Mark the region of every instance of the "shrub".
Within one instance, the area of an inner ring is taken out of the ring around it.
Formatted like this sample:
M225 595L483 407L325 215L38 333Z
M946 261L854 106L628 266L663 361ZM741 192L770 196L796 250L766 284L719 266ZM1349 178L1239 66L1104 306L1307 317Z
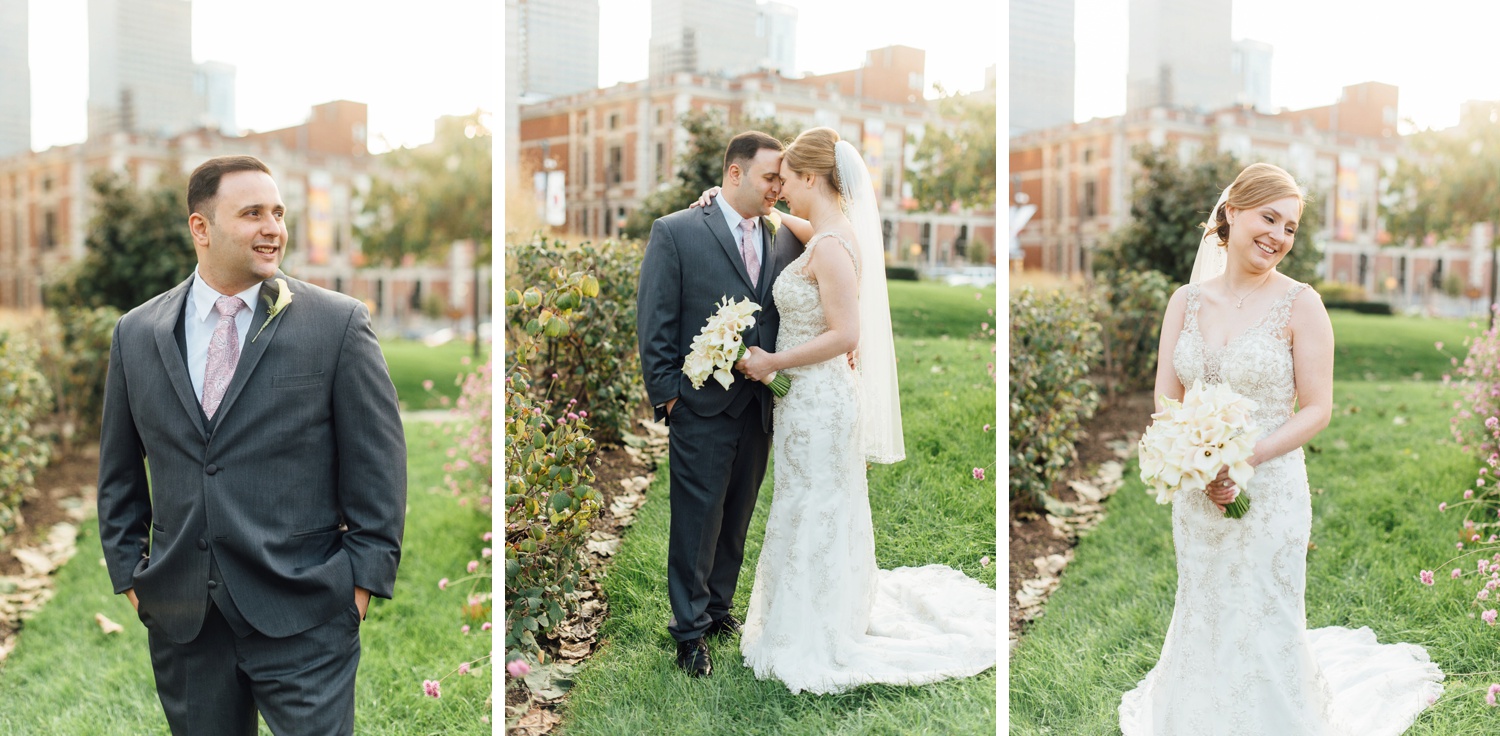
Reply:
M1029 285L1010 298L1010 500L1022 508L1041 509L1050 498L1047 492L1077 454L1074 445L1086 420L1091 417L1098 403L1098 391L1086 377L1090 365L1100 353L1099 325L1091 320L1089 303L1084 297L1059 291L1039 296Z
M1466 338L1467 354L1460 362L1457 357L1449 356L1465 393L1464 399L1454 402L1455 415L1451 421L1451 430L1455 440L1467 451L1472 451L1482 460L1492 463L1500 459L1500 446L1495 437L1495 428L1484 425L1492 417L1500 416L1500 328L1491 326L1476 337ZM1500 306L1494 306L1493 310L1500 313Z
M1104 380L1107 394L1112 401L1117 390L1134 391L1152 388L1156 371L1160 332L1165 310L1172 292L1172 286L1165 274L1155 271L1104 272L1096 282L1095 305L1095 318L1101 327L1101 345L1099 371Z
M590 485L595 477L586 463L595 446L589 435L590 413L571 398L560 409L533 385L526 365L535 360L539 352L582 327L589 312L585 305L603 292L596 278L582 271L567 273L557 266L523 292L513 289L506 292L507 323L516 326L507 345L511 353L504 389L505 510L506 661L525 659L539 661L542 652L536 640L559 624L573 604L572 595L587 564L580 552L588 537L590 523L602 505L602 495ZM551 386L566 385L558 379Z
M558 292L533 319L570 312L567 330L539 329L531 333L527 321L516 319L507 303L507 336L509 346L522 339L535 343L535 353L516 362L528 366L535 395L544 395L560 401L577 400L576 410L589 412L596 439L606 442L619 441L646 400L636 345L636 295L643 250L636 241L608 241L598 246L588 243L576 246L539 236L529 242L507 245L507 269L512 273L511 284L516 292L538 284L560 284L573 273L587 277L592 292L585 297L568 289Z
M462 388L453 411L458 420L445 425L444 431L450 443L449 455L450 461L444 464L444 483L461 505L467 506L470 500L474 500L476 511L489 515L492 492L492 360L488 360L472 372L461 374L454 381ZM470 359L466 357L462 360L467 365Z
M105 382L114 327L121 314L116 308L106 306L97 308L67 307L51 311L44 327L41 358L56 400L56 409L64 420L63 437L69 442L76 436L86 438L97 436L102 414Z
M17 513L24 494L32 489L36 471L46 466L51 454L51 444L47 438L38 436L33 432L33 421L48 414L53 399L51 390L38 366L39 353L35 346L18 335L0 331L0 540L14 530Z
M1364 314L1387 315L1394 315L1394 310L1388 302L1374 302L1356 301L1352 302L1338 301L1329 301L1325 300L1324 304L1326 309L1340 309Z
M886 267L886 274L887 280L919 281L919 276L917 269L912 266L900 266L892 265Z
M1368 300L1367 292L1364 287L1358 284L1341 282L1321 281L1315 287L1317 292L1325 303L1332 302L1364 302Z

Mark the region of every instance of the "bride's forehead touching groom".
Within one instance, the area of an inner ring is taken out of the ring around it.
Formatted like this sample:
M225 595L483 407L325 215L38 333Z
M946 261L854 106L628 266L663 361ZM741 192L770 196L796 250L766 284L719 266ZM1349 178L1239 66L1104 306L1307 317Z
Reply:
M670 424L670 524L668 562L668 595L673 616L666 629L677 643L677 663L695 677L710 674L712 667L704 636L736 632L741 624L730 612L742 562L747 529L767 467L772 423L772 394L764 384L739 378L726 387L712 380L696 388L682 369L696 337L724 299L756 303L755 324L742 335L744 345L774 350L780 318L770 292L782 269L801 252L801 245L786 228L775 228L767 217L780 194L782 142L763 132L747 131L732 138L724 153L720 193L705 207L680 210L654 222L642 264L638 293L638 342L644 383L658 419Z

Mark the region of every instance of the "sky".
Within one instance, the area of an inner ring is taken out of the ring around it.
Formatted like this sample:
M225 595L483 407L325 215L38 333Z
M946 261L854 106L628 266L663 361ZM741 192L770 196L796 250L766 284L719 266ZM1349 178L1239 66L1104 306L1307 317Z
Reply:
M1430 0L1421 4L1403 0L1370 0L1358 3L1335 0L1241 0L1233 5L1231 38L1249 38L1273 45L1271 105L1295 110L1335 103L1344 86L1373 80L1399 87L1398 117L1403 121L1401 132L1456 125L1460 103L1471 99L1500 100L1500 67L1494 54L1500 45L1500 3L1493 0ZM1129 0L1075 0L1076 49L1075 118L1078 122L1124 112Z
M193 0L193 61L222 61L236 66L236 123L240 128L264 131L305 123L313 105L344 98L369 104L369 147L376 153L401 145L414 146L430 141L437 117L497 110L504 6L493 0L424 0L418 3L395 0L367 0L358 3L269 0L248 3L225 0ZM87 0L31 0L29 50L32 80L32 149L82 142L86 138L88 83Z
M800 72L821 74L855 69L863 65L866 51L898 44L925 50L927 95L932 98L931 83L940 81L949 92L972 92L983 88L986 67L996 64L1003 46L998 17L999 1L985 0L781 0L798 9L796 48L796 65ZM599 0L601 22L600 87L647 78L651 21L649 0Z

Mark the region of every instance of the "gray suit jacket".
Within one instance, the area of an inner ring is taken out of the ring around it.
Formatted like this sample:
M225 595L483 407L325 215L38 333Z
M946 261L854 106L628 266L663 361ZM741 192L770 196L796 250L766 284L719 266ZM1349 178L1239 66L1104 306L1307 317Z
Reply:
M802 244L783 226L771 242L766 218L760 220L764 256L757 284L753 288L738 246L716 202L705 207L682 210L658 219L653 225L641 268L637 309L637 333L643 378L651 404L659 407L675 397L698 415L709 416L727 412L736 417L749 402L752 392L762 396L761 409L766 432L771 428L771 395L768 388L738 375L728 391L711 378L696 390L681 370L692 343L725 296L736 301L748 297L763 308L756 315L756 325L747 332L745 343L774 352L780 316L771 297L772 285L783 268L802 253Z
M268 314L265 300L258 300L236 371L213 421L205 423L175 331L180 323L193 276L186 281L129 312L117 323L111 348L101 434L98 503L101 541L115 593L135 588L143 622L179 644L195 639L207 611L210 551L234 602L249 625L269 637L284 637L312 628L351 606L356 584L386 598L392 596L404 526L406 483L404 436L394 388L362 302L288 277L293 302L253 340Z

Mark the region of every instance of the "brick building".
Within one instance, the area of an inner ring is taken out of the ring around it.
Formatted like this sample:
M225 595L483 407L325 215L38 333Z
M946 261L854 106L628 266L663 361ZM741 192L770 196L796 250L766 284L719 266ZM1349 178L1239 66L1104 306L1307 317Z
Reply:
M1410 153L1396 130L1398 91L1394 86L1371 82L1345 87L1337 103L1321 107L1266 115L1249 108L1230 108L1208 114L1161 107L1020 134L1010 139L1009 190L1011 203L1020 195L1039 209L1019 235L1025 270L1041 270L1065 276L1087 275L1095 251L1105 244L1110 233L1128 223L1130 191L1136 175L1132 151L1136 146L1174 143L1185 162L1207 147L1232 152L1242 162L1266 161L1287 169L1313 196L1313 206L1322 207L1323 232L1316 236L1325 253L1320 273L1325 280L1359 284L1372 296L1402 306L1435 303L1441 282L1452 274L1487 293L1489 258L1481 232L1466 243L1393 244L1378 210L1397 160ZM1205 212L1218 192L1204 192Z
M627 216L650 194L675 181L677 157L690 142L678 119L687 112L718 111L732 121L741 117L772 118L795 128L830 126L862 151L876 184L890 257L898 261L915 261L935 266L961 260L971 242L994 245L996 220L993 212L917 212L904 176L915 149L912 136L921 136L928 122L941 124L934 105L923 99L925 52L907 47L896 46L870 51L861 69L791 80L768 70L732 78L681 73L599 89L520 106L519 165L523 182L540 172L562 172L567 232L590 238L617 237Z
M386 328L412 327L421 322L422 302L436 298L467 313L472 293L471 247L458 243L446 264L428 265L409 262L396 267L366 267L354 230L372 174L379 172L382 158L368 153L366 104L337 100L314 107L306 124L234 138L205 128L166 138L120 132L97 136L85 142L0 159L0 308L26 309L40 307L43 286L67 264L86 255L86 231L92 212L90 177L98 171L117 171L142 188L154 186L163 172L178 171L183 181L199 163L215 155L252 154L271 167L287 207L290 245L283 269L293 276L360 298L369 304L377 323Z

